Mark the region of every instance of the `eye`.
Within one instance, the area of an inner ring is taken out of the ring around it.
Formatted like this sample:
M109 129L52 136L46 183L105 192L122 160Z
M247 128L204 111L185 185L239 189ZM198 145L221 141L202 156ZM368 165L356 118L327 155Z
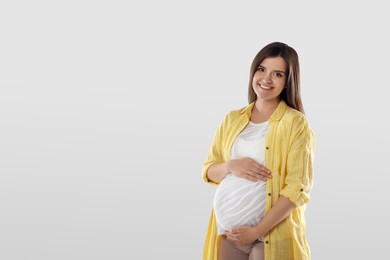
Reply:
M281 78L285 75L283 73L279 72L273 72L272 75L274 77Z
M258 66L257 71L264 72L265 70L266 69L262 67L259 67Z

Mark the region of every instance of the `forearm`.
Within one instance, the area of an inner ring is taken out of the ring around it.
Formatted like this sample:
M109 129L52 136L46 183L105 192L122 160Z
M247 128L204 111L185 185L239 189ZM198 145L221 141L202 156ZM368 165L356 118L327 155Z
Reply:
M212 164L214 165L210 166L207 172L207 178L211 181L215 183L220 183L225 177L229 172L229 162L223 162L225 163L216 164Z
M282 196L280 196L278 200L275 204L256 227L256 228L260 238L261 237L267 234L267 233L281 222L290 215L293 210L296 206L295 205L289 198Z

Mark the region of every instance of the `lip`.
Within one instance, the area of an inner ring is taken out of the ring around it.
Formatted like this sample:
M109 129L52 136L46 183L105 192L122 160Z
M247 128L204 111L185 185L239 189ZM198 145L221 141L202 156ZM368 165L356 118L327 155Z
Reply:
M268 91L273 89L273 87L261 84L262 83L258 83L258 86L262 89Z

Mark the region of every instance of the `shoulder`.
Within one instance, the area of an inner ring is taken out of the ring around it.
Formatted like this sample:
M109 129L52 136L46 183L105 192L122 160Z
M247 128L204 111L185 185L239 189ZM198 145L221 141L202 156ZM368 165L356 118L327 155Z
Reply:
M286 106L286 109L284 114L282 118L281 119L281 123L292 130L292 132L305 132L308 134L313 134L313 132L310 126L310 124L307 118L303 113L288 106Z
M308 124L308 121L305 115L301 112L295 109L288 106L286 106L286 109L284 114L282 118L283 121L293 122L301 124Z
M249 116L253 107L254 103L252 103L250 104L240 108L231 110L226 113L224 118L221 123L221 127L226 128L228 128L244 119L246 116L247 118L249 113Z
M284 115L281 120L282 125L283 125L282 129L288 133L291 139L298 144L303 145L309 149L314 149L311 151L314 151L316 144L316 136L306 116L302 113L288 106Z
M244 117L251 113L254 103L252 103L250 104L240 108L231 110L226 114L225 119L226 120L230 121L234 121Z

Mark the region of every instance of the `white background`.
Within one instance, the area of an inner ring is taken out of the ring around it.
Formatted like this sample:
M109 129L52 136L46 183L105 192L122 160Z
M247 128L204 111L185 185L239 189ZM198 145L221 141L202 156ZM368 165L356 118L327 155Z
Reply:
M246 106L249 68L255 54L269 42L282 41L292 46L299 54L301 65L302 95L307 116L317 137L315 168L315 183L307 210L307 235L314 259L389 259L389 213L388 200L389 172L388 74L390 56L388 34L389 19L385 1L345 1L313 3L309 1L149 1L2 1L0 5L0 260L23 259L51 260L73 259L200 259L215 188L201 182L200 172L216 128L226 112Z

